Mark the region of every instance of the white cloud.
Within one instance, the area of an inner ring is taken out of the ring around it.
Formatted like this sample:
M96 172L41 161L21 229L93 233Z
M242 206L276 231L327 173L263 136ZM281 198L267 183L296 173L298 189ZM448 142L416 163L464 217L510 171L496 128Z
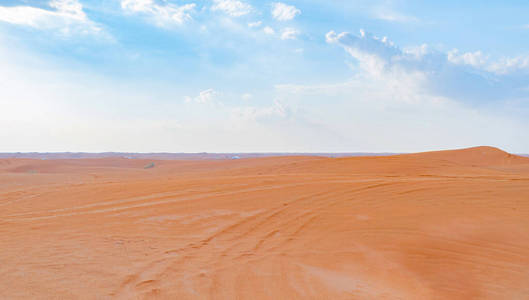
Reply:
M286 21L291 20L301 13L299 9L294 6L288 5L284 3L278 2L272 4L272 16L277 20L282 21Z
M147 16L158 26L163 27L175 24L177 25L181 25L192 19L191 13L195 10L196 4L192 3L181 5L180 6L171 4L159 5L153 0L121 0L121 8L127 12L143 14Z
M267 26L263 28L264 33L268 35L272 35L275 34L275 30L272 28L268 26Z
M236 17L242 16L247 14L251 12L253 8L247 3L236 0L214 0L214 4L211 9L214 11L221 11L231 16Z
M103 33L100 26L88 18L83 9L83 5L76 0L53 0L48 3L49 7L54 10L50 10L29 6L14 6L10 7L0 6L0 21L6 22L19 25L23 25L45 30L58 30L61 34L68 35L75 33L80 34L96 34Z
M350 55L357 60L363 70L370 74L374 75L382 73L392 61L392 57L397 57L403 53L389 41L386 37L380 38L371 35L360 29L360 35L358 36L352 35L346 32L337 34L333 31L328 32L326 35L326 41L329 43L337 43L343 46Z
M248 23L248 27L252 28L256 27L260 27L262 25L262 21L255 21L257 22L252 22Z
M334 30L330 30L325 36L325 39L327 43L337 43L339 41L339 37ZM344 33L339 34L342 35L346 33Z
M193 103L208 104L218 104L221 102L218 102L218 98L221 94L213 89L206 89L208 90L201 91L198 96L194 97L190 97L188 96L184 98L185 103L190 103L195 102Z
M296 39L300 32L296 29L294 28L286 28L282 31L281 35L281 39L284 40Z
M487 63L488 57L486 56L480 51L461 53L461 55L457 49L448 52L447 57L448 61L455 64L461 64L468 65L479 68L483 66Z
M526 74L516 75L516 73L529 70L529 58L515 58L498 60L494 62L490 62L487 56L478 51L477 52L459 54L457 50L446 53L428 49L426 45L413 49L400 49L385 37L381 38L374 36L363 31L358 36L344 32L339 34L332 31L326 34L326 42L340 44L355 60L358 65L361 76L384 85L414 86L410 90L416 94L424 93L475 104L481 102L510 99L529 98L529 94L521 88L529 84L529 78ZM402 92L406 92L405 88Z
M529 56L519 56L517 57L505 57L495 62L493 62L486 68L490 71L500 74L510 74L520 72L525 74L529 73Z
M447 53L447 60L454 64L473 67L477 70L493 73L496 75L506 75L518 73L528 75L529 71L529 56L507 57L503 57L494 61L487 55L485 55L480 51L460 53L458 49L455 49Z

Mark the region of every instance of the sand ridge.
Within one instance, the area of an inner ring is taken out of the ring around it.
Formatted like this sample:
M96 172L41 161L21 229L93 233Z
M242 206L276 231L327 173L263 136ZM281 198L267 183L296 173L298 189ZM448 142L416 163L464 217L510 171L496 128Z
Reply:
M0 159L0 262L0 298L51 299L439 299L525 299L529 294L529 182L529 158L519 157L491 147L378 157L327 158L323 157L267 157L236 160L162 161L116 158L54 160ZM151 162L155 168L144 169Z

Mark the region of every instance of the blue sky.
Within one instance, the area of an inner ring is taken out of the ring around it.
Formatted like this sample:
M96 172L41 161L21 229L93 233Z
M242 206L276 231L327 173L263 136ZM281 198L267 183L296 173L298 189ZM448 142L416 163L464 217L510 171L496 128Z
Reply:
M529 2L520 1L319 1L165 0L1 0L0 6L0 117L0 152L18 151L249 152L406 152L488 145L496 146L512 152L529 153Z

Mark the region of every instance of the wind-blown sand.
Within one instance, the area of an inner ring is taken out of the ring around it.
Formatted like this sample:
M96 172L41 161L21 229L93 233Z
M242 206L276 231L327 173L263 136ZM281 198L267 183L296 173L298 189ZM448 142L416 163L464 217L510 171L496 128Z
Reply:
M215 161L159 161L112 158L102 159L56 160L0 159L0 299L106 299L110 298L133 299L421 299L529 299L529 158L517 157L488 146L469 149L380 157L327 158L319 157L276 157ZM155 167L145 169L153 161Z

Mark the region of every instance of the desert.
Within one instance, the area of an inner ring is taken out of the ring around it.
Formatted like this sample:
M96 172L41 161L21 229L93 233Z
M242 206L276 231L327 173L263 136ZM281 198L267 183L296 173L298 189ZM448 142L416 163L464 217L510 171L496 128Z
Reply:
M527 299L529 291L529 158L513 155L493 147L477 147L465 149L385 156L340 157L290 156L211 160L152 160L119 158L49 159L0 159L0 298L5 299Z
M476 1L341 0L0 0L0 299L63 300L164 299L173 300L280 300L315 299L492 300L529 299L529 0Z

